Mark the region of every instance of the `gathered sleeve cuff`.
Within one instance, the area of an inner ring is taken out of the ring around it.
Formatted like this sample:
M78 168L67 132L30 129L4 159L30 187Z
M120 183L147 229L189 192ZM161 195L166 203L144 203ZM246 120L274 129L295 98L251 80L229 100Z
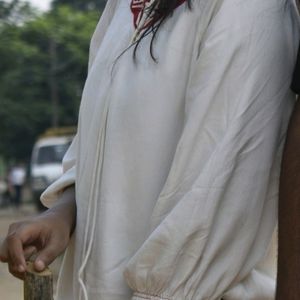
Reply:
M141 293L134 293L133 298L132 296L132 300L171 300L173 299L166 296L158 295L159 296L145 294Z

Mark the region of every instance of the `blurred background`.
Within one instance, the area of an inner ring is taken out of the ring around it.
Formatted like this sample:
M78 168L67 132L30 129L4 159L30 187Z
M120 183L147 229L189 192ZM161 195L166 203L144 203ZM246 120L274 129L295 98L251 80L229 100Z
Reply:
M0 0L0 238L5 236L10 223L28 218L44 209L39 202L40 193L62 173L61 160L76 132L77 116L82 90L87 73L88 53L90 39L107 0L32 0L28 1L12 0ZM1 299L12 300L23 299L22 283L9 274L6 265L0 263L0 291ZM59 267L60 259L52 267L56 279Z

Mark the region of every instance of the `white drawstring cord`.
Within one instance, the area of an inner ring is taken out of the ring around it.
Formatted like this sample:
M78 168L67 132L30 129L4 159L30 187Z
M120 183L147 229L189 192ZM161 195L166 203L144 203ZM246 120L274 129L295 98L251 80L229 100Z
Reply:
M107 99L104 107L102 117L102 121L100 125L100 129L99 133L98 140L96 147L96 153L100 153L100 159L95 165L93 172L93 179L91 188L92 192L89 200L86 227L84 239L84 246L82 258L82 262L78 272L78 281L81 288L79 296L79 299L81 299L81 291L83 292L84 300L88 300L88 293L83 278L82 278L84 270L86 266L92 249L95 233L96 226L97 212L99 193L99 189L95 189L96 184L100 182L100 174L102 173L104 157L104 149L107 123L109 107L109 100ZM91 234L88 242L88 227L89 229L91 211L93 202L94 202L94 210L92 220ZM88 247L86 248L87 243L88 243Z
M96 184L100 182L100 174L102 173L104 157L104 149L107 123L109 107L109 100L107 97L101 118L100 130L99 131L98 141L96 147L96 153L100 153L100 158L95 165L93 172L93 179L91 189L91 194L89 198L87 217L86 226L84 236L84 240L82 256L82 262L80 267L78 271L78 281L81 289L79 291L79 299L81 300L83 292L84 300L88 300L88 292L85 284L83 278L83 273L88 261L89 257L91 253L95 234L99 193L99 189L95 189ZM150 17L146 12L148 8L152 5L153 1L148 2L150 3L145 3L145 6L139 20L138 21L138 25L133 37L131 43L135 43L146 24L146 23ZM94 208L92 220L92 224L90 238L88 242L90 220L91 212L94 201Z

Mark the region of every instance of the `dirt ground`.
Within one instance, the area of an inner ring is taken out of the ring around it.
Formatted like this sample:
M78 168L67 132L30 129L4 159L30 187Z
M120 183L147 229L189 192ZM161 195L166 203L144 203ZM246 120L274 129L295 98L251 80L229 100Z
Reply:
M6 264L0 264L0 298L7 300L23 300L23 282L15 278L8 272ZM35 210L32 204L23 205L19 212L11 208L0 209L0 240L5 237L9 226L11 223L25 219L36 214ZM54 263L50 267L53 272L55 281L56 280L59 268L60 258Z

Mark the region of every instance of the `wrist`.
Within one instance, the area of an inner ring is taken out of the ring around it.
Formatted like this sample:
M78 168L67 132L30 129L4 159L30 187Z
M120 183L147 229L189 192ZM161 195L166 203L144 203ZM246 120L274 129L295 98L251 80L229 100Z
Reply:
M76 206L75 193L75 189L74 185L66 189L63 192L55 205L36 218L50 219L51 223L54 219L54 222L62 222L63 228L67 228L69 232L70 236L71 236L76 226Z

